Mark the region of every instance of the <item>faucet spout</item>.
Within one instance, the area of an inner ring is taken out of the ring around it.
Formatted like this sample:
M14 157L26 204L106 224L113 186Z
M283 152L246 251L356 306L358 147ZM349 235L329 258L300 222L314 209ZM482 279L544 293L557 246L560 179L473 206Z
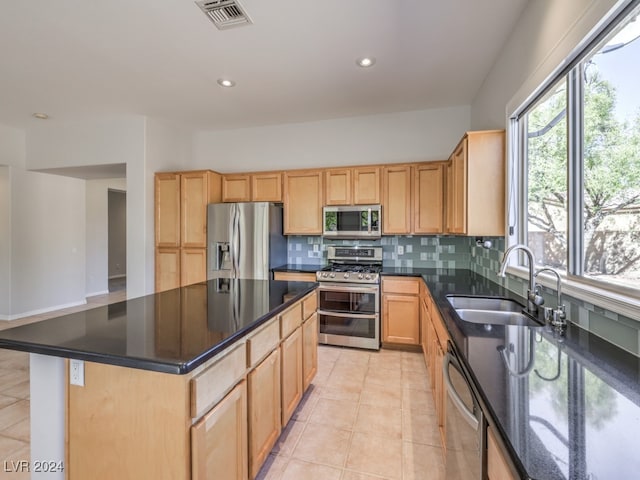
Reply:
M541 296L537 296L534 270L535 268L535 262L532 250L524 244L515 244L507 249L504 254L501 262L499 272L498 274L503 277L505 276L507 265L507 260L514 251L521 250L526 254L528 261L529 276L528 295L528 311L534 315L537 311L537 306L541 305L544 301Z
M559 273L556 269L549 267L543 267L536 272L534 276L537 277L540 273L544 272L548 272L553 274L556 278L557 305L556 310L553 311L553 325L557 327L561 327L565 325L565 321L566 317L565 308L561 301L561 277Z

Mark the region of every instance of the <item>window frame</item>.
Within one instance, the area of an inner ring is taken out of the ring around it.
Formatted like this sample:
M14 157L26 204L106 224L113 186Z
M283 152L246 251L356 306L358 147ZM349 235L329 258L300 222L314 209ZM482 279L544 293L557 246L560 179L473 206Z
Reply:
M591 56L611 32L618 28L640 4L640 0L630 0L609 16L600 27L587 37L573 52L508 118L508 155L507 190L509 194L507 202L507 233L505 238L507 247L516 243L527 244L528 201L527 154L527 115L540 100L565 77L567 85L567 207L567 273L562 275L563 292L574 297L597 305L640 321L640 289L591 279L583 274L583 238L582 233L583 213L583 133L584 93L582 75L585 60ZM523 279L528 278L528 270L525 266L524 256L511 259L507 272ZM555 277L543 273L537 278L540 284L555 289Z

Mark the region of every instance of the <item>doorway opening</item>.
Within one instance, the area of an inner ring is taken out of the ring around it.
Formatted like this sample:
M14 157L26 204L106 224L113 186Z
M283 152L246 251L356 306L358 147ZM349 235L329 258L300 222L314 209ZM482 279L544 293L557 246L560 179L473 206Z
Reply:
M127 266L126 251L126 191L109 188L108 191L108 288L109 292L113 292L122 290L126 290L126 264Z

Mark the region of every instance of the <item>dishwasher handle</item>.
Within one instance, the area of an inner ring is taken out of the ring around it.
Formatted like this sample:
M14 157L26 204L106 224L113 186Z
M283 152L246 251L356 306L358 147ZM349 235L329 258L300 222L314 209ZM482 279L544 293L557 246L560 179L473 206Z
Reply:
M443 377L448 395L467 423L476 431L479 429L479 421L474 414L474 412L468 409L456 391L452 383L449 372L449 367L452 366L460 371L460 368L456 366L458 360L449 352L447 352L443 360Z

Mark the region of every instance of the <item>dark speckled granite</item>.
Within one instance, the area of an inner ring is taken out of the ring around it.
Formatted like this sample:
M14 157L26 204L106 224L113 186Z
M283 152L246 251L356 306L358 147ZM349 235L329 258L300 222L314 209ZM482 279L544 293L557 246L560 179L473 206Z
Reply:
M316 283L255 280L213 280L206 282L137 298L3 331L0 331L0 348L4 348L176 374L183 374L192 370L314 289Z
M272 269L273 272L287 272L310 273L314 273L317 271L322 269L325 265L323 264L287 264Z
M480 400L493 425L499 430L522 478L541 480L560 479L623 479L640 478L640 456L637 452L637 436L640 431L640 359L570 323L565 336L559 336L546 326L532 327L469 324L460 320L446 299L447 294L494 296L511 298L524 304L524 299L496 284L468 270L422 270L418 272L425 280L445 322L466 369L476 385ZM385 269L385 273L396 275L416 275L412 269ZM507 354L505 360L500 352L503 348Z

